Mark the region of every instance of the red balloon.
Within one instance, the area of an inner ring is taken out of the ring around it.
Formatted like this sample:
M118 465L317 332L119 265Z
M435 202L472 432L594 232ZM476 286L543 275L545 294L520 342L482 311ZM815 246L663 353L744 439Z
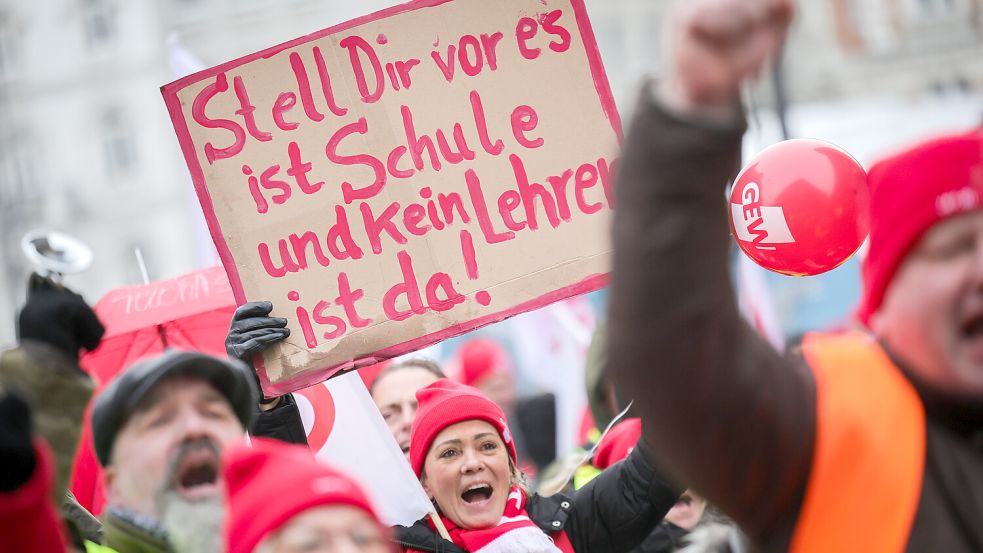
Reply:
M869 228L868 208L869 196L864 169L853 157L832 144L813 139L792 139L772 145L759 153L739 175L731 193L730 214L731 230L740 247L752 260L769 270L792 276L817 275L837 267L855 253L867 236Z

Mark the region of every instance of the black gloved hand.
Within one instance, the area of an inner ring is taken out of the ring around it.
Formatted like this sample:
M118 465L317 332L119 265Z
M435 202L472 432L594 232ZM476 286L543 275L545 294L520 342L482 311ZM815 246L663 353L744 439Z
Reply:
M79 294L36 274L32 274L29 281L27 302L19 314L19 340L29 339L45 343L63 352L77 364L80 347L89 351L94 350L99 344L105 331L104 327L93 310Z
M30 407L26 400L14 392L0 397L0 468L0 492L12 492L27 482L33 474L36 467L36 461L32 441L32 423Z
M248 302L238 307L233 316L229 332L225 343L227 354L232 358L237 359L245 363L251 368L259 386L259 382L252 360L254 354L262 352L272 344L282 340L290 335L290 331L286 327L288 321L284 318L268 316L273 307L271 302L267 301Z

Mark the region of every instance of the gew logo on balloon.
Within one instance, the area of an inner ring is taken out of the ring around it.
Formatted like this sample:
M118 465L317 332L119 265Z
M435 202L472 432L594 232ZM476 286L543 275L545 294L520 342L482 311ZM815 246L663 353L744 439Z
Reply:
M760 186L754 182L748 182L741 191L741 204L731 202L732 219L737 237L740 241L752 243L758 249L775 250L776 246L768 246L768 244L775 244L794 243L795 241L791 233L782 207L761 205Z

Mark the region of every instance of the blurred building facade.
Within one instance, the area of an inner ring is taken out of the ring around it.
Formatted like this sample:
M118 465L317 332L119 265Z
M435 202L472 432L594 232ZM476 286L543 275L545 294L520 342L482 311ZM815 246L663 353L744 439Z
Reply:
M159 92L159 86L176 78L167 47L169 35L209 66L389 5L393 1L255 0L46 0L42 2L0 1L0 345L14 340L13 318L23 299L28 268L19 246L20 237L29 229L55 229L80 237L94 249L95 263L89 271L66 280L93 302L111 288L140 282L133 248L142 248L152 278L167 278L214 262L190 181ZM820 102L857 96L983 95L983 30L980 0L840 0L820 2L799 1L799 16L784 56L784 77L789 103ZM614 93L627 120L640 77L658 70L662 21L667 2L644 0L586 0ZM753 96L764 106L774 104L772 83L764 78Z
M149 2L54 0L34 3L10 1L0 2L0 218L2 233L0 280L0 344L13 340L12 317L23 300L28 267L18 244L22 235L30 229L56 229L80 238L94 250L95 262L91 270L68 278L66 282L93 302L111 287L141 281L132 249L141 247L154 274L160 274L174 267L191 267L190 203L180 160L168 139L168 121L156 88L169 77L163 57L163 33L158 6Z
M19 245L22 235L33 229L57 230L78 237L93 249L95 261L91 270L67 277L65 282L93 303L111 288L141 283L141 274L133 251L141 248L151 279L166 278L217 263L158 87L175 79L167 37L187 38L197 44L189 49L207 66L269 46L391 4L372 0L355 2L223 0L46 0L42 2L0 0L0 347L15 340L14 318L24 299L29 267Z
M788 46L785 67L790 95L797 101L812 101L847 96L912 96L924 94L969 93L983 91L983 3L979 0L834 0L830 2L799 2L801 16Z
M796 20L786 46L783 63L785 87L789 102L816 102L854 96L913 96L950 93L983 94L983 0L836 0L817 2L798 0ZM609 77L623 108L630 108L635 85L641 76L658 71L663 18L670 3L645 0L586 0ZM774 98L771 81L763 79L754 92L763 105L772 105Z

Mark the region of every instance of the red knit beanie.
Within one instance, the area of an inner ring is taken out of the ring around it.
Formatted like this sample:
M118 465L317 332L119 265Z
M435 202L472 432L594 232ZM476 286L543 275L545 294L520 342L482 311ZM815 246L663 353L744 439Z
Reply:
M947 218L983 208L983 130L941 137L918 145L875 164L867 174L871 193L869 251L863 265L864 292L858 314L861 321L869 325L870 317L881 305L887 288L900 264L925 232L936 223Z
M366 495L352 478L318 461L307 447L254 437L251 446L246 444L232 447L224 455L224 476L228 499L228 509L224 530L227 553L251 553L266 536L279 529L294 516L310 508L325 505L349 505L363 510L380 522Z
M636 445L641 436L642 428L640 418L628 418L612 427L599 443L594 455L593 465L602 470L626 458Z
M492 340L479 338L470 340L460 346L455 355L457 362L460 366L460 381L469 386L476 386L489 376L508 372L508 357L501 345Z
M502 409L477 389L445 378L437 381L417 391L418 408L412 425L410 451L410 463L418 478L422 475L425 458L435 438L444 428L457 423L472 420L486 421L496 429L501 437L513 462L517 462L515 446Z

